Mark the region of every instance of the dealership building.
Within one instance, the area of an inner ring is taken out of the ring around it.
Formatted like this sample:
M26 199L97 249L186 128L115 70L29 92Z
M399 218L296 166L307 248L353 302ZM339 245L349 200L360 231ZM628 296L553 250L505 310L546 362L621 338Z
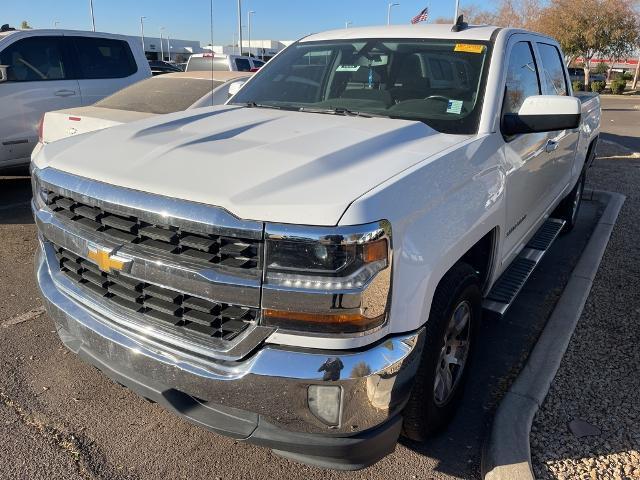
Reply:
M171 60L179 63L186 62L190 55L196 53L202 53L206 50L202 49L199 41L168 38L148 37L145 34L144 41L144 48L147 59L152 60L161 60L163 55L165 60ZM129 36L133 41L137 41L141 46L142 40L141 36Z

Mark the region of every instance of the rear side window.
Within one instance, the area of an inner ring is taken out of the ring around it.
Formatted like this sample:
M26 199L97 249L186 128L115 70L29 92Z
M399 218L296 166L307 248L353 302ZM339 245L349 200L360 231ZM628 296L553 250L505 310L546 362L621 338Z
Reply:
M212 61L213 63L213 71L228 71L230 70L227 59L226 57L199 57L191 56L187 64L186 71L212 71Z
M236 60L235 58L236 66L238 71L250 71L251 67L250 63L248 59L241 58L237 58Z
M563 63L558 50L555 46L548 44L538 43L538 49L541 59L543 76L543 88L544 94L551 95L561 95L566 96L568 91L564 71Z
M79 69L79 77L85 79L123 78L130 76L137 72L137 66L133 55L127 42L119 40L99 38L75 37L73 39L77 52L77 58Z
M261 61L255 60L253 60L253 63L255 68L259 68L263 66L265 63Z
M64 61L62 37L54 37L36 36L16 41L0 52L0 65L8 65L7 72L8 81L20 82L33 81L60 80L69 78L68 67Z
M503 113L517 113L527 97L540 94L540 89L538 79L537 67L534 58L529 42L519 42L513 45L509 60L503 107Z

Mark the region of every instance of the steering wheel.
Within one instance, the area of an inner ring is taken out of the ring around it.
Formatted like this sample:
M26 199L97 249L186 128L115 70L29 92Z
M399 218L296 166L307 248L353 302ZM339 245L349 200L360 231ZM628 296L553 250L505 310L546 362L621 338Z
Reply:
M446 97L439 95L432 95L425 98L423 99L426 100L432 100L430 99L442 101L449 103L449 99Z

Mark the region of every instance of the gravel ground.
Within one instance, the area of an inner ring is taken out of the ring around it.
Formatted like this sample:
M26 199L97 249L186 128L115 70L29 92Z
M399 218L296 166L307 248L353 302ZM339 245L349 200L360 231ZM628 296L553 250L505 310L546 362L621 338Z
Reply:
M640 376L638 371L640 364L640 294L640 223L637 218L640 207L640 159L606 143L599 152L601 159L597 160L588 177L588 187L621 192L627 196L583 313L545 402L535 418L530 437L534 470L538 479L554 478L563 479L640 479ZM576 422L583 424L580 430L574 426Z

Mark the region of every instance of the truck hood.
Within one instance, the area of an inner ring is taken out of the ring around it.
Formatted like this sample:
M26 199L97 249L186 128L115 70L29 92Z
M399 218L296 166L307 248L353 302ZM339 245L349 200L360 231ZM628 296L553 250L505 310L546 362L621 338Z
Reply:
M48 166L70 173L122 187L223 207L238 218L276 222L315 225L335 225L349 205L358 197L398 173L468 138L464 136L439 133L421 122L381 118L366 118L232 106L221 106L161 116L66 139L46 145L34 160L39 169Z

